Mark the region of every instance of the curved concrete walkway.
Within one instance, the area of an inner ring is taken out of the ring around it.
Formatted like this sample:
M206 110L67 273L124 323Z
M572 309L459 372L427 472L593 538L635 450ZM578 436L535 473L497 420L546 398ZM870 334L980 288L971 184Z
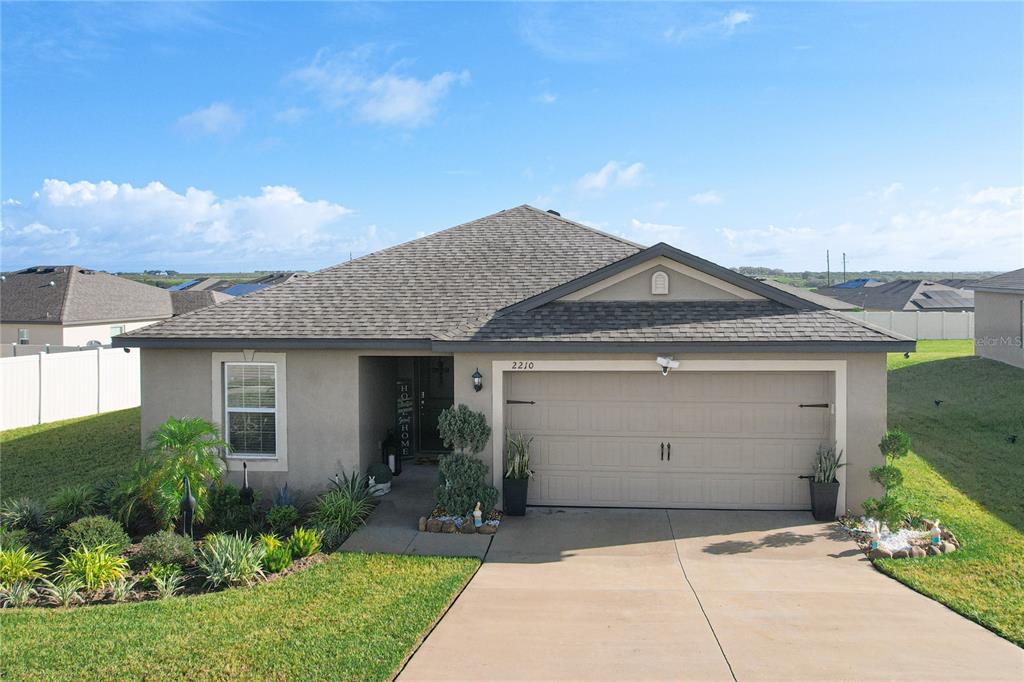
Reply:
M1024 651L929 599L874 571L852 542L804 513L534 508L523 518L507 519L493 541L482 568L400 674L402 680L629 679L757 680L835 679L1024 680Z

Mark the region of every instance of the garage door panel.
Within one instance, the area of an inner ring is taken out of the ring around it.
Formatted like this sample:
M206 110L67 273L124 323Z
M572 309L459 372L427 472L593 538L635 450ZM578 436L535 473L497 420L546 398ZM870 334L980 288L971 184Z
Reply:
M535 405L508 405L508 427L534 437L534 465L538 475L530 488L530 504L655 507L805 509L810 505L807 483L796 476L811 472L816 447L830 438L832 417L829 409L797 407L802 403L829 403L832 383L827 373L673 372L666 378L655 372L637 373L539 372L511 374L506 397L536 401ZM671 458L661 459L661 443L671 444Z

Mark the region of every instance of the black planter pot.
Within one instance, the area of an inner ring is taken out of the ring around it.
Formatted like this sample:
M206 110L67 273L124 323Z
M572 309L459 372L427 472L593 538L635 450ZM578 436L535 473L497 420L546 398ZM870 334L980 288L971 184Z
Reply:
M503 486L504 514L512 516L524 516L526 511L526 505L529 479L505 479Z
M815 520L820 521L833 521L836 517L836 506L838 497L839 485L838 481L827 483L816 482L812 479L809 481L812 507L812 514Z

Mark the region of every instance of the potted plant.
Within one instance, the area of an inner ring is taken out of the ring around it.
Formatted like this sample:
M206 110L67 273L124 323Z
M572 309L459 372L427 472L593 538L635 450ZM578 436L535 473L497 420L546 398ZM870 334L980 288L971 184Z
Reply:
M374 463L369 466L367 470L367 482L369 494L373 496L381 496L390 492L393 475L389 466L383 463Z
M818 521L830 521L835 520L839 486L837 478L838 469L847 464L841 461L843 452L837 453L834 446L828 447L819 444L814 465L814 473L810 480L810 488L813 518Z
M508 463L504 486L504 513L513 516L525 516L529 480L534 473L530 468L530 455L529 450L533 437L527 438L524 433L514 434L508 434Z

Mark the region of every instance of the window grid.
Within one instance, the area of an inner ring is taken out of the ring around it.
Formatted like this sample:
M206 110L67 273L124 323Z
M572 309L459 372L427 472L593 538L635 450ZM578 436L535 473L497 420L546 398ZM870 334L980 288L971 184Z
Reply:
M225 415L226 440L232 445L232 455L248 457L273 457L277 456L276 401L276 365L272 363L224 363Z

